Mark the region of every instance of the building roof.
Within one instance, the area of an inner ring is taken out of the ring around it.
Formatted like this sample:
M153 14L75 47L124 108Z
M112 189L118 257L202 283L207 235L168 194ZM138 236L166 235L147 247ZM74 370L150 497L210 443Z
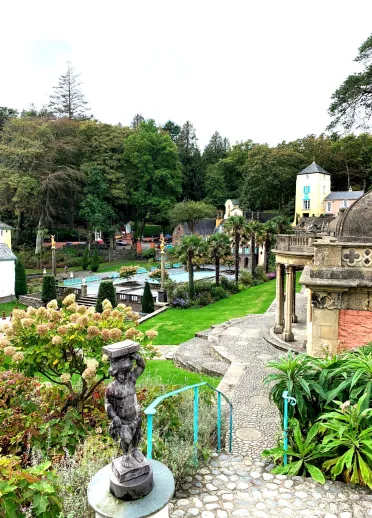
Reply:
M239 206L239 200L237 199L231 199L231 201L234 207Z
M203 236L208 236L213 234L216 226L216 219L214 218L206 218L196 222L195 227L195 233L200 235ZM187 223L183 223L184 230L184 234L186 235L190 235L191 233Z
M14 230L12 229L14 228L9 225L5 223L0 221L0 229L7 230Z
M364 192L365 191L334 191L336 192L331 192L325 199L326 201L341 200L356 200L363 196Z
M13 261L17 260L17 258L10 249L5 243L0 243L0 261L8 261L13 260Z
M338 237L340 241L363 242L372 242L372 191L369 191L352 204L344 213L338 231Z
M313 161L314 162L300 172L299 175L306 174L322 173L325 174L330 175L330 174L317 164Z

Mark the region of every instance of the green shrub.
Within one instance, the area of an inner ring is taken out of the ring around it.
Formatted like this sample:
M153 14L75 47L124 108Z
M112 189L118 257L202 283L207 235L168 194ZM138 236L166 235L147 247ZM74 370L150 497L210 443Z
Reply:
M91 268L92 272L97 272L99 267L99 257L97 248L95 248L93 255L93 257L91 263Z
M156 249L154 248L149 248L147 249L146 249L141 252L141 256L145 259L151 259L156 257Z
M252 279L252 274L246 270L242 270L244 269L240 270L239 278L239 282L245 286L249 286L252 285L253 277Z
M28 291L27 288L27 283L25 269L23 264L21 260L17 260L15 264L15 295L17 299L18 299L20 295L26 295Z
M238 292L238 288L236 285L235 281L231 280L224 276L222 276L220 280L220 284L223 289L227 292L234 294Z
M142 312L145 313L153 313L154 311L154 303L153 296L151 292L150 286L148 282L145 282L144 290L142 300Z
M57 495L57 475L50 468L52 463L48 461L41 464L24 469L21 466L21 458L13 456L7 457L3 455L0 459L0 477L1 481L0 516L4 517L21 518L25 516L33 516L45 518L54 518L60 515L61 503Z
M258 266L254 269L253 274L253 284L256 285L261 284L268 281L267 280L266 274L262 266Z
M208 291L202 291L197 297L197 299L198 305L203 306L201 307L206 306L212 303L213 301L211 293Z
M88 247L86 247L84 251L84 253L82 259L82 268L83 270L87 270L90 263L90 256Z
M214 300L218 301L228 297L228 295L224 289L220 286L214 286L211 290L211 294Z
M104 280L100 282L96 305L96 312L103 312L102 303L106 298L110 301L113 307L115 307L117 303L115 285L114 287L113 281L109 280Z
M56 292L55 277L52 275L44 275L43 279L41 296L41 300L45 303L47 303L57 298Z

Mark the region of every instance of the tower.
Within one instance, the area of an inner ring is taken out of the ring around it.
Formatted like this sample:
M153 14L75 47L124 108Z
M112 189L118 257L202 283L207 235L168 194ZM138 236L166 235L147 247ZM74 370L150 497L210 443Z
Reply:
M324 199L331 191L331 175L321 167L314 162L299 173L298 172L296 183L295 222L296 223L298 217L317 217L324 213L324 208L323 203Z
M11 232L13 229L12 227L0 221L0 243L6 244L11 251Z

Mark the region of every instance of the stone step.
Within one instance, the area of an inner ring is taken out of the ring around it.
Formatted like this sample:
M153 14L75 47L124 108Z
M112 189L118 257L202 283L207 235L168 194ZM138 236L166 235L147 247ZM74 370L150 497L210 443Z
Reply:
M97 302L97 298L96 297L92 297L86 296L88 297L82 297L77 300L77 303L81 305L86 305L84 306L90 307L95 306Z
M208 337L211 332L211 328L209 328L209 329L197 332L196 334L195 332L195 337L198 338L205 339L203 340L208 340Z
M230 364L226 359L219 358L207 340L203 338L194 338L180 345L173 358L174 363L178 366L194 372L202 373L213 376L223 376L227 371Z

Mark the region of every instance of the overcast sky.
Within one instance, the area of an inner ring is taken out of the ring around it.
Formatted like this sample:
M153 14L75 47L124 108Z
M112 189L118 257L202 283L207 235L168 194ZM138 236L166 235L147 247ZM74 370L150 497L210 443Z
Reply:
M205 146L215 130L232 142L249 139L274 145L284 140L292 140L312 133L321 134L329 122L327 111L332 93L349 74L361 68L354 60L359 46L372 32L372 0L366 0L125 0L66 0L62 2L35 0L2 0L0 40L1 47L0 105L19 109L26 108L33 102L39 107L46 103L59 76L65 71L68 59L80 74L84 92L95 117L103 122L129 124L136 112L161 124L170 119L181 125L188 119L193 123L201 147Z

